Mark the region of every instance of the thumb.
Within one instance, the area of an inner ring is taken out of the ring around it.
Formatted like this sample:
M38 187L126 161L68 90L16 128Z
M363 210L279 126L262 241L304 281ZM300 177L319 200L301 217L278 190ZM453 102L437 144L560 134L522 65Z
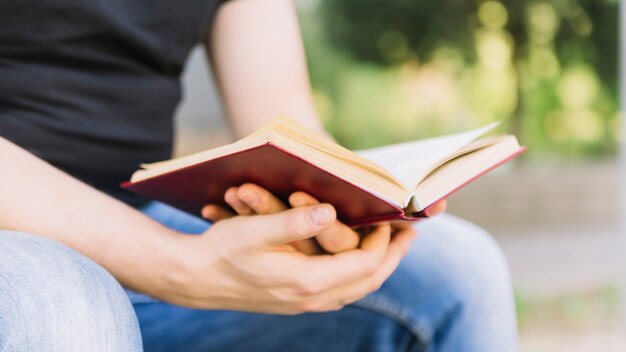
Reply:
M313 237L331 225L336 219L336 213L333 207L328 204L319 204L321 205L307 206L293 209L269 215L262 215L246 217L241 219L244 231L243 235L247 237L247 243L261 245L277 245L284 244Z

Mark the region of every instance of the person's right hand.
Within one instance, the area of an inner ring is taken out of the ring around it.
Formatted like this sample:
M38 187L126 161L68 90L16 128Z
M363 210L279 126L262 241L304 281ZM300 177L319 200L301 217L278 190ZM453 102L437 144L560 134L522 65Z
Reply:
M313 237L331 225L336 219L334 207L325 204L293 209L270 215L238 216L218 222L202 235L181 237L182 248L176 248L182 259L174 280L165 288L168 302L197 308L222 309L287 314L336 310L361 298L379 288L392 273L408 249L416 233L411 229L404 230L391 236L389 224L377 226L362 240L360 248L332 255L308 256L286 244Z
M238 215L244 216L255 215L266 215L278 213L290 209L287 205L267 190L255 184L247 183L237 187L230 187L225 194L224 199ZM308 238L303 240L290 243L296 250L309 255L314 255L326 253L337 253L354 249L359 246L361 236L354 230L339 221L335 222L327 227L313 238ZM202 216L213 222L217 222L235 216L235 214L220 206L213 204L209 204L202 209ZM304 192L295 192L288 198L288 204L294 208L306 206L312 206L320 204L318 200ZM370 228L362 228L363 232Z

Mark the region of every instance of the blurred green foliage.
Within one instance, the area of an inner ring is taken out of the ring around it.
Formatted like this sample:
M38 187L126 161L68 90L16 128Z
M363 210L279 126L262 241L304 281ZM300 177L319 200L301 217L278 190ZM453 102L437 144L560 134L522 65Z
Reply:
M517 292L515 296L516 310L519 328L523 331L528 328L545 328L556 327L561 329L577 327L585 329L603 327L610 323L621 319L621 311L620 291L618 287L609 286L583 293L576 293L559 296L543 297L524 294Z
M534 156L589 156L610 154L616 150L618 123L618 49L618 0L563 0L541 1L506 0L385 0L302 0L301 19L317 104L328 127L343 144L353 148L360 148L461 130L495 120L503 120L505 128L519 136Z

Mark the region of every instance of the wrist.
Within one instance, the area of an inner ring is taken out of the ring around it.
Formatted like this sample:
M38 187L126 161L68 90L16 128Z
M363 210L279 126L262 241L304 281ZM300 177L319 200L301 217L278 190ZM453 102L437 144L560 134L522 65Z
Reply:
M206 309L218 307L209 306L211 300L207 299L212 289L206 285L212 281L206 277L214 277L210 251L205 251L201 245L202 235L190 235L176 232L172 232L162 238L158 246L160 248L159 253L163 253L162 258L154 258L155 268L160 271L155 276L159 278L153 281L154 285L150 288L155 291L148 294L153 297L171 303L187 306L201 307Z
M155 223L157 226L152 226L139 232L126 237L124 241L113 241L107 250L105 261L111 263L115 263L112 273L120 282L123 286L137 292L142 293L161 300L170 301L171 291L176 291L179 283L183 281L184 266L184 242L188 236Z

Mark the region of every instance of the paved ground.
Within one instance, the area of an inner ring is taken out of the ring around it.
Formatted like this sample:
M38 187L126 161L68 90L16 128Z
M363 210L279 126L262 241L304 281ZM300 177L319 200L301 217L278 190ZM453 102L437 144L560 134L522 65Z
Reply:
M617 322L608 322L608 323L590 328L570 329L551 326L544 326L522 330L520 337L519 352L615 352L622 352L626 351L626 338L624 325Z
M626 284L624 236L620 236L614 229L583 228L575 229L547 229L539 230L532 236L512 233L500 234L499 241L509 261L515 286L520 296L540 301L549 300L542 307L530 309L528 321L522 320L520 332L520 352L588 352L592 351L611 352L626 352L626 314L621 314L619 301L603 305L594 304L594 299L587 297L589 292L593 293L608 287L617 287L618 293L620 284ZM555 318L545 311L565 306L565 311L570 313Z

